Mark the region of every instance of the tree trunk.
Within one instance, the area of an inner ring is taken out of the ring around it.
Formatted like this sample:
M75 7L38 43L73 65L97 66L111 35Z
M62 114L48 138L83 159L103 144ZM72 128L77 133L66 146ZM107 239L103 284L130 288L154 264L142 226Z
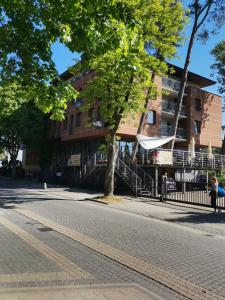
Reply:
M195 17L191 35L189 43L183 71L182 76L181 86L179 91L177 105L176 109L175 116L172 128L172 135L176 136L178 125L179 118L182 106L183 99L188 75L188 70L190 62L191 54L195 38L198 31L206 19L209 13L213 3L213 1L208 1L199 11L199 4L197 0L195 0L195 6L196 4L195 13ZM175 141L175 137L171 144L171 150L173 150ZM199 19L202 14L204 15L200 21Z
M172 132L171 134L175 136L176 138L176 136L178 125L179 118L182 107L183 99L187 81L189 64L190 64L190 59L194 41L197 31L197 20L195 20L192 30L191 37L189 42L188 49L185 61L184 69L183 69L181 85L178 96L178 98L175 115L174 122L173 120ZM175 138L174 138L171 143L171 150L173 150L175 141Z
M151 90L152 87L149 87L147 91L146 98L145 96L144 112L142 112L138 128L137 133L138 134L140 134L142 131L144 125L144 121L146 116L146 110L148 106L149 101L149 97ZM132 153L131 160L134 163L136 156L138 148L138 142L136 137ZM155 83L154 82L155 76L155 71L153 71L151 77L151 82Z
M16 160L17 156L11 156L12 169L12 173L11 174L13 179L17 178L16 177Z
M112 196L114 192L114 186L115 168L117 154L116 139L116 134L115 132L111 132L108 147L108 148L107 167L105 177L105 196Z

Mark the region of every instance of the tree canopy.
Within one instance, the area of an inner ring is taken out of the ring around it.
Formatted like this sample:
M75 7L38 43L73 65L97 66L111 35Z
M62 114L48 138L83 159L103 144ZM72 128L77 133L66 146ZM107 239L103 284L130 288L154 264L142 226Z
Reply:
M108 172L106 178L109 179L108 174L111 174L111 187L108 186L106 194L112 193L113 187L112 187L114 168L112 161L115 156L115 139L117 130L125 118L130 114L135 113L139 113L144 110L144 104L146 96L146 88L150 90L147 100L154 98L156 94L155 86L151 74L154 71L158 75L166 74L169 69L164 59L171 58L176 52L176 48L182 41L181 31L182 31L185 19L183 7L180 3L174 0L155 0L150 3L147 1L137 1L135 7L133 18L133 27L126 26L123 22L115 21L114 26L120 37L120 42L116 48L94 57L80 64L80 67L86 68L94 71L94 76L88 83L82 94L86 100L85 109L92 107L98 98L100 113L106 124L109 132ZM161 56L155 56L158 51Z
M78 51L85 58L101 53L113 48L119 43L120 37L119 32L115 29L114 20L120 20L129 26L133 26L132 14L134 13L134 7L136 2L132 0L107 0L103 1L99 0L95 1L87 0L83 1L75 0L62 0L58 1L54 0L24 0L11 2L7 0L1 0L0 6L0 85L5 81L20 80L22 85L32 92L32 100L45 112L51 112L53 119L62 119L65 111L67 101L76 97L76 91L68 84L60 80L54 63L52 59L52 52L51 47L58 39L72 51Z
M215 59L215 63L211 66L213 70L215 70L217 73L217 79L220 85L219 89L220 93L224 93L225 91L225 40L217 44L211 52Z

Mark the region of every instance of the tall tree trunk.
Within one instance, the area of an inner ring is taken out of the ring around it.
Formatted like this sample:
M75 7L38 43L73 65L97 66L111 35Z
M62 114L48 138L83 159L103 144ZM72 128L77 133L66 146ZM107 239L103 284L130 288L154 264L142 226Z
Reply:
M149 100L149 96L151 92L152 88L153 87L149 87L147 91L147 93L145 99L144 108L144 112L142 112L138 127L137 134L139 134L141 133L144 126L144 122L146 115L146 111L148 106ZM136 137L132 153L131 160L134 163L138 149L138 142ZM151 82L154 83L155 75L155 71L153 71L151 77Z
M116 133L118 129L121 119L123 115L124 109L122 106L119 110L115 111L115 112L114 116L116 121L114 127L109 133L108 152L107 163L107 167L105 177L105 196L108 196L113 195L114 189L115 166L118 152L118 151L116 143ZM128 90L125 96L125 102L129 102L130 90ZM129 84L132 84L134 80L134 76L135 75L131 74L129 82Z
M16 160L17 156L13 155L14 156L11 156L12 170L11 174L13 179L17 178L16 177Z
M178 96L177 104L175 113L175 117L173 121L171 136L172 135L176 136L178 125L179 118L182 107L183 99L187 82L188 72L188 70L190 62L191 54L193 46L193 45L197 31L197 21L195 20L192 30L191 37L189 42L188 49L185 61L184 69L183 70L181 84ZM175 138L174 138L171 143L171 150L175 149L174 148Z
M188 74L188 70L190 62L191 54L195 38L198 31L206 19L209 13L212 6L213 2L212 0L206 1L207 2L199 11L199 5L198 0L194 0L195 4L194 22L188 47L187 55L186 56L185 63L182 75L181 86L179 91L177 104L174 121L173 122L172 131L172 135L176 136L178 125L179 118L182 106L187 80ZM173 150L175 141L175 137L171 143L171 150ZM203 16L201 20L199 19L202 14L203 14Z
M112 196L114 192L114 186L115 168L116 160L117 156L116 137L116 132L114 131L112 132L111 132L108 145L108 150L107 167L105 177L105 196Z

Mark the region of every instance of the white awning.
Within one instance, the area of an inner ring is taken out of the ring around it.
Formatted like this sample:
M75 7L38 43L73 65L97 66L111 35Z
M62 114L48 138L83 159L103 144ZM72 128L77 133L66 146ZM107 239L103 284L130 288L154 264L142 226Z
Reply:
M175 136L163 137L150 137L139 134L136 135L139 144L145 149L148 150L157 148L169 142L175 138Z

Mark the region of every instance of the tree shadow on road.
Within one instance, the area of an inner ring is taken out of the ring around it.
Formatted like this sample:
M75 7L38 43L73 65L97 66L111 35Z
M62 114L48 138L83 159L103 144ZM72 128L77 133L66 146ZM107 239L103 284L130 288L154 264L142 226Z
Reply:
M210 223L225 224L225 212L218 213L210 212L205 213L201 212L185 211L187 212L175 212L173 213L180 216L173 218L168 218L163 220L170 222L187 223L201 224L206 223Z
M4 197L4 199L0 199L0 208L6 209L13 208L13 206L18 205L24 203L32 202L51 201L57 201L61 200L65 201L67 200L68 202L68 199L59 198L55 199L53 198L49 198L41 197L43 198L36 197L24 198L13 196L9 196L11 197ZM71 201L70 199L69 201Z

